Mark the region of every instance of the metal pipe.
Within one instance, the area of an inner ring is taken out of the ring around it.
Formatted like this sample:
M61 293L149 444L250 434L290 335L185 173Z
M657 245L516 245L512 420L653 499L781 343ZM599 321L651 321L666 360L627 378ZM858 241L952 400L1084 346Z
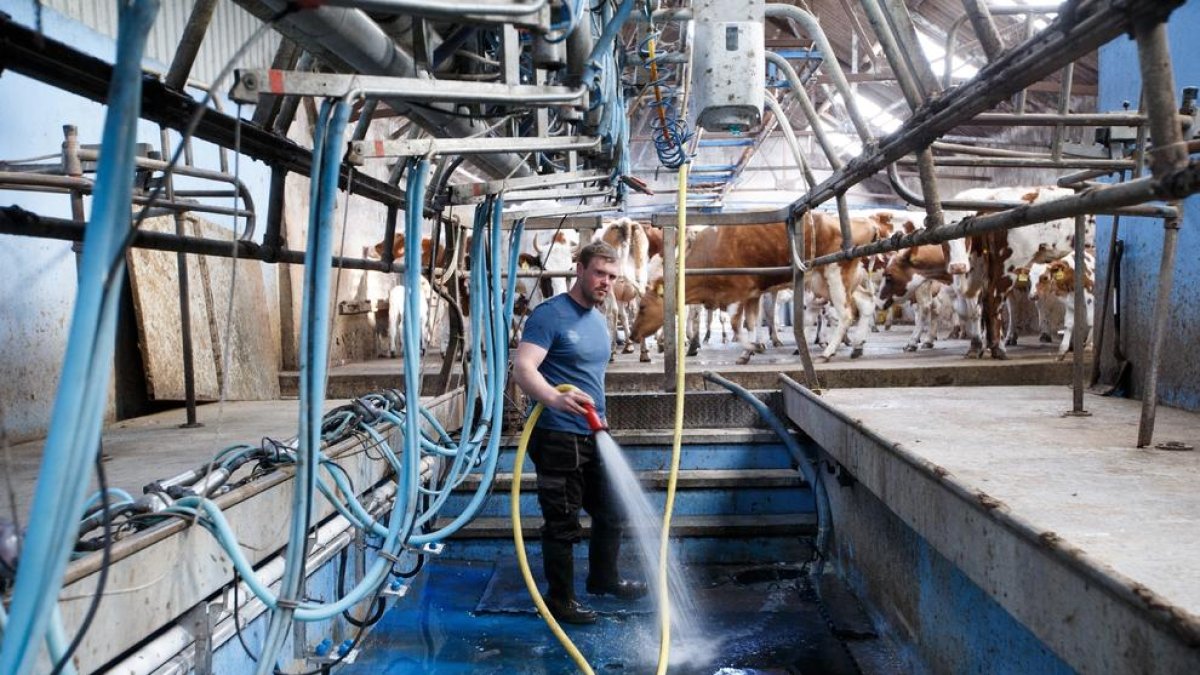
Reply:
M914 76L919 87L927 98L938 92L938 81L932 69L931 63L925 56L920 44L912 18L906 5L902 0L882 0L882 5L892 32L898 44L902 49L902 54L910 73ZM950 53L946 54L945 59L950 60Z
M880 45L904 96L910 107L914 110L925 102L925 94L917 84L894 34L891 30L879 0L860 0L868 21L876 35Z
M822 68L826 69L835 88L841 95L851 121L861 140L868 142L871 138L869 128L859 112L855 103L853 92L837 59L832 57L835 53L816 18L810 13L793 5L773 3L768 3L765 7L765 16L790 19L800 24L817 45L819 52L832 56L822 61Z
M231 215L246 216L246 225L242 237L248 240L254 236L256 219L252 197L248 188L238 177L222 172L177 165L171 169L173 175L181 175L231 184L237 191L243 203L246 207L244 211L236 211L227 207L210 207L199 205L193 210ZM170 162L142 157L137 157L135 161L137 167L166 173ZM79 155L83 161L98 161L100 156L99 149L81 149Z
M862 5L905 96L910 108L915 111L934 93L933 74L928 69L928 63L922 56L921 62L928 74L919 81L912 71L912 63L908 53L918 49L914 44L904 44L904 36L894 32L888 16L879 0L862 0ZM944 215L938 205L940 201L937 188L936 167L932 152L928 147L918 149L918 168L921 188L927 208L926 227L938 227L943 223ZM911 19L902 7L891 15L899 19L899 12L903 10L901 22L905 21L911 30ZM844 239L843 246L848 247L849 243Z
M305 252L286 249L278 251L274 260L267 260L263 248L256 243L244 240L230 241L146 231L139 231L134 235L132 246L143 249L252 260L272 263L303 264ZM83 241L84 222L40 216L15 207L0 208L0 233L72 241ZM403 262L397 261L387 266L380 260L334 256L334 265L347 269L399 273L404 271ZM237 249L235 256L234 245Z
M1086 415L1083 399L1084 391L1084 340L1087 333L1085 289L1086 268L1084 262L1084 251L1087 216L1082 214L1075 217L1074 230L1074 276L1073 329L1072 342L1074 351L1073 356L1073 403L1072 414L1077 415Z
M1134 21L1134 32L1137 43L1144 104L1148 116L1150 137L1154 140L1154 146L1150 151L1150 166L1153 179L1161 181L1167 179L1188 163L1188 156L1176 115L1175 88L1165 22L1144 20ZM1164 236L1147 369L1142 390L1142 407L1139 425L1137 447L1145 447L1152 442L1158 398L1158 375L1170 306L1174 269L1174 262L1181 220L1173 219L1164 222Z
M967 19L967 15L963 15L956 19L947 31L944 44L943 79L942 85L943 89L949 89L952 81L953 65L953 60L951 56L954 52L954 46L957 39L958 32Z
M992 167L1015 168L1053 168L1076 169L1104 169L1110 172L1132 168L1132 160L1091 159L1074 159L1059 160L1019 157L971 157L939 156L936 163L944 167ZM906 157L898 159L897 163L916 163L919 167L922 161L920 152L916 159Z
M186 416L186 421L180 428L198 428L196 403L194 357L190 300L190 289L189 268L185 253L179 251L176 255L180 320L181 350L183 370ZM161 127L160 138L163 156L167 157L171 156L169 133L167 127ZM175 235L181 237L185 236L185 220L182 212L175 212L174 217ZM168 201L174 201L173 174L165 173L163 178L166 197Z
M401 77L423 77L427 73L419 72L411 55L402 50L378 24L362 11L321 5L314 9L288 13L275 24L277 29L328 63L367 75L389 75ZM452 116L432 105L427 107L416 107L394 97L384 99L393 110L408 117L434 136L453 138L464 138L482 133L487 128L481 123ZM533 173L519 158L505 155L483 155L473 159L476 165L495 177L513 176L524 177ZM277 16L291 5L287 0L237 0L238 4L262 19L269 19Z
M989 62L995 61L1005 49L1003 41L994 23L988 5L982 0L962 0L967 19L971 22L974 31ZM952 52L947 48L946 57L948 62Z
M800 150L797 139L791 129L790 123L777 102L772 96L765 96L764 101L778 120L793 156L810 190L816 184L816 180L804 155Z
M1070 96L1073 80L1074 62L1068 64L1062 71L1058 114L1065 115L1069 112ZM1051 157L1055 160L1061 160L1063 152L1063 143L1065 128L1063 124L1056 124L1053 131Z
M842 163L821 124L819 116L800 78L787 59L775 52L767 50L765 56L767 62L773 64L783 73L790 84L790 89L809 123L811 130L831 166L835 169L841 168ZM805 177L810 189L816 184L815 179L807 169L807 164L795 143L795 136L786 117L772 96L765 97L784 131L785 136L792 135L789 144L793 146L793 153L798 158L797 163L806 170Z
M822 256L805 262L810 267L899 250L925 244L934 244L993 231L1076 216L1081 213L1102 213L1109 209L1160 199L1180 199L1200 191L1200 160L1180 170L1172 171L1161 179L1149 178L1124 183L1100 190L1092 190L1077 196L1021 207L1000 213L965 218L957 223L932 230L925 230L903 235L899 233L887 239L856 247L851 250Z
M1020 115L1024 115L1028 96L1027 89L1023 87L1018 91L1015 106L1016 114ZM1026 15L1024 25L1024 30L1022 40L1023 43L1029 39L1033 33L1032 27L1033 15Z
M523 17L539 11L547 4L547 0L538 0L507 2L461 2L457 0L442 2L431 0L323 0L323 4L336 7L349 7L377 13L396 14L410 14L418 16L453 18L470 22L469 14L488 16Z
M969 126L1135 126L1145 123L1146 116L1136 113L1076 113L1068 114L1044 113L1032 113L1021 115L1010 113L981 113L969 119Z
M164 82L167 86L180 91L187 81L206 32L210 24L216 8L216 0L196 0L177 47Z

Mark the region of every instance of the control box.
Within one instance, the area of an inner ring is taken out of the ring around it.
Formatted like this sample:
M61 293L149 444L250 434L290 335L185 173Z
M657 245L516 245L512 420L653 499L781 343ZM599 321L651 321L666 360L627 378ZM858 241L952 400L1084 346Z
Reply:
M709 131L743 132L760 123L764 106L765 60L764 24L765 0L696 0L692 3L694 22L693 51L693 67L690 86L695 124Z

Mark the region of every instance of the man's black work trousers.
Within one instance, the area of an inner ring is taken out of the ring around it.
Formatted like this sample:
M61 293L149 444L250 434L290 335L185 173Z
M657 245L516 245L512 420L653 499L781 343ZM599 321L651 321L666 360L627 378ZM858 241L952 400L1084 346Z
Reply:
M538 499L544 520L542 531L544 570L549 586L548 595L559 600L575 599L574 584L573 545L581 539L583 531L579 519L579 509L584 508L592 519L592 532L589 547L589 585L602 587L616 584L620 579L617 567L623 524L621 508L611 489L602 459L598 453L594 437L535 428L530 441L528 452L536 467Z

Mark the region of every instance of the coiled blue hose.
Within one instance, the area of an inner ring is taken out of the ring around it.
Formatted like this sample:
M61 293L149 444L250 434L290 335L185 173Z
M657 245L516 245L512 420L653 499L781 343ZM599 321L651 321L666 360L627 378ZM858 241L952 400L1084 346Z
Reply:
M673 70L664 65L662 52L658 51L659 41L662 32L650 21L646 36L639 42L639 54L649 79L646 86L654 87L654 98L650 104L653 113L650 118L651 137L660 162L665 168L676 169L689 159L685 146L693 137L685 121L680 117L674 103L676 99L675 88L670 84L673 79ZM646 2L644 9L647 20L651 18L651 4Z

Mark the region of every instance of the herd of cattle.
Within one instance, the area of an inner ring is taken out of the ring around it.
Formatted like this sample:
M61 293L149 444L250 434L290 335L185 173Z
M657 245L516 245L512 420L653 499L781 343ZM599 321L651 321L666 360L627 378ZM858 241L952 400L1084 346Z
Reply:
M891 320L893 305L911 306L915 329L904 350L932 347L939 334L938 321L952 323L950 336L970 340L967 357L1006 358L1005 345L1015 345L1018 331L1014 301L1019 293L1027 295L1037 309L1040 340L1051 342L1057 316L1065 323L1058 354L1064 356L1070 345L1075 284L1073 219L1064 219L933 245L918 246L883 255L831 264L810 270L805 275L806 323L813 322L825 361L833 358L844 344L849 346L851 358L859 357L880 313ZM656 336L661 351L664 318L663 231L625 217L608 223L594 236L611 244L618 252L620 273L606 306L616 356L617 335L625 335L623 354L640 344L640 361L651 361L646 339ZM779 347L777 308L792 300L792 273L689 275L686 286L688 355L699 351L702 314L708 317L707 343L714 320L727 321L744 349L737 363L747 363L753 354L766 349L758 336L764 309L770 342ZM686 256L687 269L789 267L792 261L786 226L783 222L770 224L688 228ZM573 255L580 243L576 230L529 232L518 256L524 272L564 273L574 271ZM923 212L881 211L855 213L851 219L852 244L859 245L912 232L925 226ZM797 227L806 260L842 250L842 234L836 214L807 213ZM562 275L519 279L517 307L513 321L513 341L518 340L524 317L541 301L568 288ZM972 189L958 195L955 200L1038 203L1068 196L1073 192L1055 187ZM1083 282L1090 334L1093 299L1092 219L1088 218ZM397 354L396 333L403 301L403 286L389 297L391 352ZM433 309L426 318L425 339L433 342L443 310ZM946 212L947 224L973 213ZM403 254L404 240L398 236L393 250L397 257ZM425 281L421 293L439 304ZM429 241L422 241L425 263L429 263ZM821 323L828 323L827 340L822 340ZM439 253L438 268L447 263Z

